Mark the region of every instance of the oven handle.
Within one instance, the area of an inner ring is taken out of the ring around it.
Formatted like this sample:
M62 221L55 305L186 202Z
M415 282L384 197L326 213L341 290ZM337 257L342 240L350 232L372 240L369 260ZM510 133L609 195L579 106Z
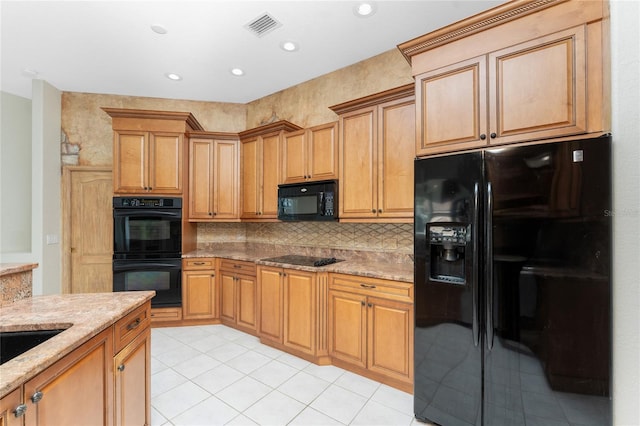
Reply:
M128 210L114 209L114 217L145 217L153 216L158 217L181 218L181 211L173 212L174 211L169 212L153 210L142 210L144 211L136 210Z
M114 260L113 267L113 272L121 272L129 270L146 270L162 268L165 269L175 269L179 270L181 266L180 262L176 263L152 262L137 262L133 263L129 261L125 261L124 265L122 261L115 262Z

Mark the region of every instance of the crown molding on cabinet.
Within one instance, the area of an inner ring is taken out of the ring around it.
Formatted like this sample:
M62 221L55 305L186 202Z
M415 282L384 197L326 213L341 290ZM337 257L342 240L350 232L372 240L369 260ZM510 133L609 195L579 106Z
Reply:
M406 85L401 86L381 92L370 95L328 107L334 112L339 115L358 109L379 104L382 101L390 101L414 95L415 91L415 83L411 83Z
M151 110L145 110L127 109L103 107L101 109L105 111L107 114L113 118L132 118L143 119L166 120L173 120L186 122L190 129L198 131L204 131L204 128L190 112L159 111Z
M244 139L259 135L262 135L266 133L277 132L281 131L288 132L295 131L303 128L290 122L286 120L280 120L275 122L243 131L239 133L240 138Z

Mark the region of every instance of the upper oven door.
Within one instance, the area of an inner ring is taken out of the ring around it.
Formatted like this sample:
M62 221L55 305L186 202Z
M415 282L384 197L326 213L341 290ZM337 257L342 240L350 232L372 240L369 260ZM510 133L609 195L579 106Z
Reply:
M159 256L171 254L179 254L181 250L181 209L136 209L128 208L124 209L114 208L114 258L143 258L151 256Z

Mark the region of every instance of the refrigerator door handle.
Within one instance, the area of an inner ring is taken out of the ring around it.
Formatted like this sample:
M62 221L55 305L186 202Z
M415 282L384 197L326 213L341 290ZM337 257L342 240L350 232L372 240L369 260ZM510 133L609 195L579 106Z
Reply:
M472 240L473 257L472 288L472 305L473 309L472 318L472 329L474 345L477 347L480 341L479 312L478 289L479 271L479 249L478 245L479 237L478 231L479 227L479 184L476 182L474 186L474 209L473 207L474 214L472 226L472 232L471 236Z
M486 225L485 232L485 270L486 300L485 304L487 349L491 350L493 346L494 329L493 328L493 227L492 223L493 207L493 201L492 184L487 182L485 221Z

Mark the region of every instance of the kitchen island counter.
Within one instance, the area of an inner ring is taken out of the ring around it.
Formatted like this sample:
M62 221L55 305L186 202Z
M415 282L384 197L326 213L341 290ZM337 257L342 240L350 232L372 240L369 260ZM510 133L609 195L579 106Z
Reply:
M155 293L151 291L36 296L18 301L4 306L0 310L0 332L54 329L66 329L66 330L0 366L0 398L38 374L93 337L111 326L123 317L152 298Z

